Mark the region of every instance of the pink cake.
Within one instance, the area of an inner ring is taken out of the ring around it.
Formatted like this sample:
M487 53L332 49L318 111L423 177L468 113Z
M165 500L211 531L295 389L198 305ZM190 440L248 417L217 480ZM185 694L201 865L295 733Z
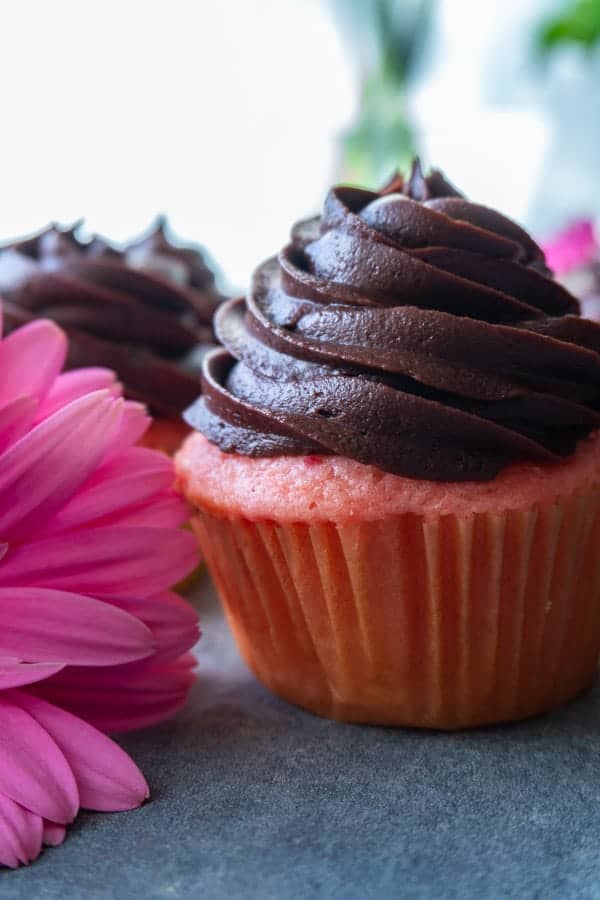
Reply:
M600 432L580 443L570 460L551 466L518 463L506 468L491 482L434 482L417 480L382 472L375 467L337 456L280 457L256 459L222 452L199 433L191 434L178 454L178 473L186 494L197 504L217 515L236 516L253 521L272 520L281 523L314 523L330 521L344 523L379 520L390 516L411 513L428 520L445 515L466 516L475 513L502 512L549 505L576 492L591 490L600 483Z

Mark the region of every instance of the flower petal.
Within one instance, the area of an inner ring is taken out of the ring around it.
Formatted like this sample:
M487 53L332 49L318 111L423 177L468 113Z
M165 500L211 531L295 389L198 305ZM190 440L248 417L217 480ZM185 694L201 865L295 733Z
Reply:
M39 816L64 824L73 820L79 807L79 795L73 774L63 754L48 733L31 715L18 705L18 693L5 691L0 697L0 719L2 726L0 733L0 792Z
M14 587L0 589L0 654L16 655L25 661L104 666L133 661L149 656L154 648L152 633L140 620L113 605L86 596L51 589Z
M63 668L63 664L49 663L29 663L15 658L11 659L7 657L0 657L0 690L27 685L42 680L55 674Z
M33 397L21 396L0 409L0 454L4 453L8 448L27 433L33 422L37 404Z
M94 471L117 429L122 412L121 401L114 401L106 391L100 391L75 401L36 427L0 457L0 532L5 540L17 540L28 533L33 522L39 523L53 514L66 502Z
M65 826L44 819L43 824L43 844L54 847L59 846L64 840L66 836L66 830Z
M174 592L166 591L161 594L147 598L127 598L110 601L120 608L139 619L151 630L155 641L156 650L153 658L178 657L194 646L200 636L197 613L191 605Z
M37 858L42 850L43 822L41 817L31 812L6 796L0 793L0 864L14 869L21 864L27 864Z
M43 420L75 400L88 394L101 390L108 390L113 399L121 396L121 389L114 372L108 369L97 367L90 367L69 371L58 375L46 395L37 415L37 421Z
M84 529L71 533L68 541L61 535L30 541L26 546L12 546L0 562L0 587L26 584L59 588L99 597L152 595L168 588L185 577L197 565L198 553L195 540L189 532L167 528L112 526Z
M24 695L19 699L22 705L52 737L63 753L69 764L77 782L81 807L101 811L118 811L136 808L149 797L149 788L140 771L127 754L116 744L96 729L72 715L36 697Z
M47 525L47 529L58 530L79 527L130 509L145 504L164 491L171 488L174 478L172 461L160 454L132 446L109 463L101 467Z
M542 245L547 264L557 277L567 274L573 270L591 263L597 257L598 249L593 220L581 219L573 222L564 230L548 242Z
M125 401L124 414L120 424L120 429L107 453L107 459L112 458L129 447L137 443L147 430L152 420L148 415L146 409L142 404L131 401Z
M130 664L114 669L68 667L54 676L31 687L30 691L74 713L101 730L110 733L127 731L156 723L175 714L185 703L189 690L195 679L194 668L197 662L192 654L186 654L176 660L160 661L149 660Z
M189 507L175 491L169 491L155 497L148 503L141 506L125 509L111 519L111 524L130 527L137 526L168 528L177 528L188 521L190 513Z
M19 396L29 395L37 399L42 399L56 378L63 366L66 357L67 343L64 332L52 322L40 319L27 324L13 332L0 342L0 407Z

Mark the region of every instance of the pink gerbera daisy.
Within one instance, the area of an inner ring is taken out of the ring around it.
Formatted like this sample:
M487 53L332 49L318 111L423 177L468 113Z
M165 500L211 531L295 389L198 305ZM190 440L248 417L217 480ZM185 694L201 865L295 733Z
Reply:
M188 652L198 635L195 611L168 588L191 571L197 560L194 539L180 528L186 517L185 507L174 491L171 461L160 453L134 446L150 423L141 406L123 400L113 373L98 368L61 373L66 353L66 338L52 322L34 321L0 341L0 863L12 868L35 859L44 844L59 844L79 809L124 810L140 805L148 795L147 783L130 758L103 733L151 724L173 713L184 701L193 678L194 657Z
M580 219L571 223L562 231L551 239L542 244L547 264L558 278L568 274L574 270L588 264L598 256L598 248L593 223L586 219Z
M564 286L576 296L580 303L581 313L584 317L600 322L600 247L593 221L582 219L574 222L543 245L547 264Z

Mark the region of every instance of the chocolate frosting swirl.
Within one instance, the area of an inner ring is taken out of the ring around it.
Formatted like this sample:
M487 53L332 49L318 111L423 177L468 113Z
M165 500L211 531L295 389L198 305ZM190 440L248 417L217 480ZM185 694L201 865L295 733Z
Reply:
M487 480L512 461L553 462L572 453L578 441L600 425L600 327L579 317L577 301L549 275L541 249L519 226L491 209L467 201L436 170L425 178L417 161L407 181L398 175L380 193L342 186L330 191L321 217L298 224L280 255L257 268L248 298L228 301L216 312L215 329L224 348L210 353L203 366L203 396L186 413L187 421L225 451L254 456L293 454L339 454L403 476L444 481Z
M128 396L145 402L154 413L177 416L198 394L202 350L215 343L211 321L219 297L213 275L198 248L176 246L167 239L165 219L160 219L146 238L119 250L98 236L85 243L77 237L80 222L69 228L51 226L35 236L0 248L0 291L6 299L5 315L9 328L36 317L51 317L69 334L69 366L94 365L108 366L118 372Z

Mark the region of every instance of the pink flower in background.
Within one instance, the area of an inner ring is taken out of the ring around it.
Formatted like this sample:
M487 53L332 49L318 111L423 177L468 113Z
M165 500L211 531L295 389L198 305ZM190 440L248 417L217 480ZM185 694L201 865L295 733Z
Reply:
M596 238L594 226L591 221L583 219L574 222L550 241L542 244L548 265L562 284L579 300L582 316L600 322L600 246Z
M564 275L591 262L598 256L599 248L595 237L593 223L588 220L578 220L569 225L566 229L550 240L542 244L548 267L559 277Z
M36 858L43 844L58 844L80 808L109 811L135 808L148 797L148 786L136 766L118 746L102 733L148 725L174 713L183 703L193 679L194 657L188 652L198 637L196 613L168 588L190 572L197 560L194 538L180 528L186 517L186 509L174 490L171 461L160 453L134 446L150 422L141 406L123 400L113 374L97 368L61 373L66 353L66 336L51 322L35 321L0 341L0 863L13 868Z

